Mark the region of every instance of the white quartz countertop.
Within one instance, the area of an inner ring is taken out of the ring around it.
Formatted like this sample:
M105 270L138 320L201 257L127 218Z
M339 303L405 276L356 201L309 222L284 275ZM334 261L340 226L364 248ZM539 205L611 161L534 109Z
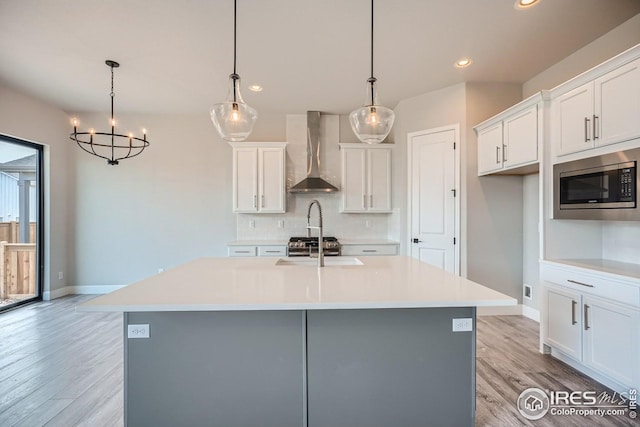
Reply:
M243 258L202 258L153 276L87 302L77 308L82 311L108 311L127 312L150 311L221 311L397 308L484 306L516 305L516 299L409 257L402 256L376 257L358 257L362 265L327 266L319 269L314 265L276 265L278 258L271 257Z
M640 285L640 264L629 263L606 259L551 259L543 262L548 262L567 265L610 275L620 276L624 279L628 280L632 280L636 282Z

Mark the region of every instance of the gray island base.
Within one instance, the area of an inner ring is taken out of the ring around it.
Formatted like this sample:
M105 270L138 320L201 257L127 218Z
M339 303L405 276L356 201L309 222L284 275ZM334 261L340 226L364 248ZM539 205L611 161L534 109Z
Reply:
M218 426L223 427L285 427L289 426L330 427L403 427L474 426L475 407L475 307L436 307L430 308L194 312L125 312L125 426L132 427ZM149 339L127 339L128 325L149 325ZM452 332L453 318L473 318L473 331Z
M473 427L475 415L475 333L476 307L515 305L516 299L406 256L335 257L323 268L293 260L262 257L248 258L201 258L86 302L77 308L82 311L115 311L124 313L125 421L126 427L301 427ZM460 323L470 323L470 327L456 328Z

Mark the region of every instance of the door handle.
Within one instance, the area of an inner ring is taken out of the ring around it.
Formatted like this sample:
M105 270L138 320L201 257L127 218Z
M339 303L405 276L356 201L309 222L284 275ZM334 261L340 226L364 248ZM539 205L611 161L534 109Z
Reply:
M572 323L570 324L574 325L577 324L576 316L576 312L577 302L574 300L572 300Z
M423 242L417 238L413 238L412 241L413 243L417 244Z
M573 280L569 279L567 279L567 282L583 286L592 288L596 286L589 284Z
M593 139L599 139L598 124L599 117L597 115L593 115Z
M586 117L585 118L585 142L591 141L590 140L589 131L589 127L590 119Z
M503 144L502 147L502 161L505 162L507 161L507 146Z
M363 194L363 202L362 207L365 208L367 207L366 201L367 197L366 194Z
M373 208L373 196L371 195L369 195L369 208Z
M265 208L263 207L265 206L264 204L264 195L261 195L261 207Z
M496 146L496 164L500 164L500 147L498 146Z
M588 314L589 312L589 305L585 304L584 307L584 330L586 331L590 329L589 322Z
M257 195L254 195L254 204L253 202L254 208L257 208Z

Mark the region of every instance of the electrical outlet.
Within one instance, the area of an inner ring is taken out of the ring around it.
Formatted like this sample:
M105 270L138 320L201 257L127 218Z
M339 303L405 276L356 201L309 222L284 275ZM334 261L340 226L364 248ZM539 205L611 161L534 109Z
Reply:
M369 220L365 220L365 227L367 228L371 228L371 221Z
M149 324L128 324L127 327L127 333L128 331L127 338L150 338Z
M255 228L255 220L251 219L253 220L249 220L249 224L248 222L249 228L253 228L251 229Z
M58 278L59 280L63 280L64 276L63 272L59 272L58 274Z
M277 225L278 223L278 228L284 228L284 220L278 220Z
M527 300L532 300L532 286L528 285L525 284L523 294L524 298L529 299Z
M158 273L163 273L164 272L164 268L159 268L158 271Z
M452 331L457 332L461 332L472 331L473 329L473 319L471 318L455 318L453 319L452 320Z

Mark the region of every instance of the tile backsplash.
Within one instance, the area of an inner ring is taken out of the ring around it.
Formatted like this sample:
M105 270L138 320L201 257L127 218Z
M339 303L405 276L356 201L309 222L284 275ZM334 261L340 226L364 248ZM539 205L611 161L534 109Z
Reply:
M316 199L320 202L323 212L323 235L328 236L334 236L340 239L388 239L388 223L390 214L351 214L339 213L340 193L300 193L293 195L287 194L287 214L240 214L236 215L238 240L287 240L292 236L306 236L306 230L308 206L311 201ZM315 206L311 213L311 225L317 225L318 215ZM317 235L317 230L312 230L312 235Z

